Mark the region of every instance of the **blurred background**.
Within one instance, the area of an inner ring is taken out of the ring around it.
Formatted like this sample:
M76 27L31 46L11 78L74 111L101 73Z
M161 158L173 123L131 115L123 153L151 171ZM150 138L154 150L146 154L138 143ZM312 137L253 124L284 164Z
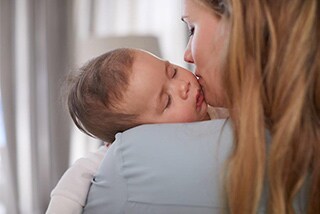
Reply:
M25 0L0 0L0 141L0 214L36 214L44 213L50 200L50 193L65 170L78 158L97 148L101 142L85 136L72 125L61 99L61 88L67 73L80 66L92 57L114 48L121 47L131 47L144 48L161 57L185 67L183 60L183 54L187 40L187 29L180 19L181 13L180 0Z

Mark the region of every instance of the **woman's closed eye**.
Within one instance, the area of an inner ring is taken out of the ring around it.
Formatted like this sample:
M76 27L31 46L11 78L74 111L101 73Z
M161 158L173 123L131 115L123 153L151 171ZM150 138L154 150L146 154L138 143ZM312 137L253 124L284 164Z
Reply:
M189 38L190 37L194 34L194 30L195 30L194 26L190 26L189 22L183 17L180 19L187 25L189 33L188 34Z
M189 37L193 36L194 35L194 31L195 29L196 28L193 27L189 28Z

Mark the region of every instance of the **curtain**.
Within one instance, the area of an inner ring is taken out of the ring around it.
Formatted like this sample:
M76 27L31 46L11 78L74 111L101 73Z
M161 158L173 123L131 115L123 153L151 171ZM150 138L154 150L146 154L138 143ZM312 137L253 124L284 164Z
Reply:
M13 1L7 0L1 0L0 11L0 29L1 27L0 36L0 71L1 76L0 81L1 91L1 101L3 113L3 118L5 121L5 135L7 142L2 146L1 157L3 166L1 175L2 185L2 190L8 193L7 197L1 196L7 212L17 213L17 206L12 202L18 198L17 189L17 169L14 155L7 156L10 154L14 154L16 149L15 119L15 115L13 109L15 102L14 96L15 92L13 85L14 85L14 76L11 72L14 67L14 42L12 36L14 32L14 26L15 18L14 20L15 5ZM14 143L7 143L12 142Z
M0 0L1 17L0 24L1 29L0 34L0 45L1 61L0 65L1 77L1 95L3 107L8 165L6 175L8 198L6 202L7 213L44 213L48 204L50 192L68 166L70 121L62 107L60 96L61 83L67 71L70 58L71 35L72 1L52 0Z
M115 1L107 0L94 0L91 9L92 13L91 17L92 21L89 29L91 34L98 36L115 35L152 35L158 37L161 49L162 57L181 65L185 65L183 59L183 55L187 40L185 25L180 21L181 13L181 0L129 0L119 0ZM89 35L83 29L80 36L84 38ZM78 30L84 27L78 25Z

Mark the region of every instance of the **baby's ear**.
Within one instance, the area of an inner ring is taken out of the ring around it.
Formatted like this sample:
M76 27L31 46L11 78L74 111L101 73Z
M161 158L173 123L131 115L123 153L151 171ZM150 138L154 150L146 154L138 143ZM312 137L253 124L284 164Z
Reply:
M229 117L229 112L227 108L216 107L208 106L208 112L211 119L225 119Z

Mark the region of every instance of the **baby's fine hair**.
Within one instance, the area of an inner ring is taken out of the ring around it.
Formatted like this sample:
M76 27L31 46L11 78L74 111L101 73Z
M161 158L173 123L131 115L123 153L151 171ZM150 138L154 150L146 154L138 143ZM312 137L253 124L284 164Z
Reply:
M68 110L73 121L79 129L90 136L98 138L106 142L112 143L115 138L115 134L118 132L124 131L137 125L135 121L137 115L126 114L119 104L124 102L124 93L127 89L134 59L134 50L127 48L121 48L110 51L91 60L81 68L79 70L76 74L71 76L68 79L67 104Z

